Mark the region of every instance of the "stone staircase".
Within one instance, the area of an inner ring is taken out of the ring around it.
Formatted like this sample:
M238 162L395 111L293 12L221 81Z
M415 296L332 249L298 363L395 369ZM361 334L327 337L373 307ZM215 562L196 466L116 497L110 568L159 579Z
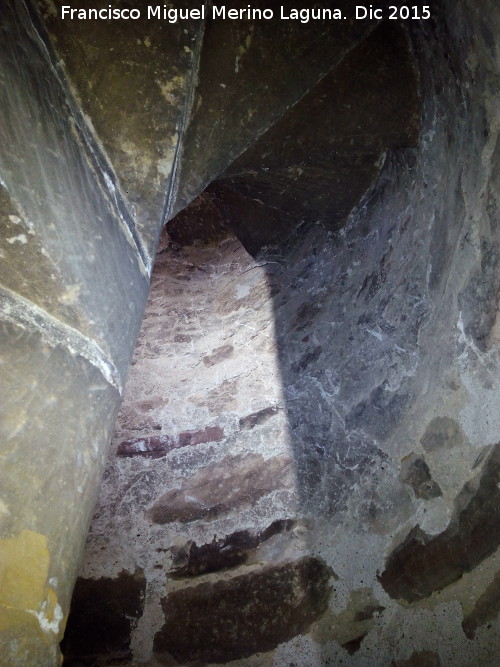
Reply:
M306 507L303 471L296 468L300 456L287 422L293 414L286 388L322 354L318 345L287 343L294 371L287 368L279 340L291 325L302 340L315 333L315 312L297 304L295 314L283 318L280 303L293 304L290 274L263 270L261 262L283 265L316 225L328 236L337 235L378 176L387 152L416 146L419 129L418 83L405 29L394 24L351 26L338 32L331 26L276 30L261 24L209 22L194 41L196 70L186 75L185 110L177 120L178 142L167 187L166 224L152 276L151 291L113 441L112 452L86 549L84 567L77 584L63 648L67 665L112 660L125 664L154 657L177 664L216 663L253 659L307 632L327 610L332 570L312 553ZM369 613L366 621L347 624L335 637L350 649L371 624ZM371 602L370 596L361 602L360 614Z

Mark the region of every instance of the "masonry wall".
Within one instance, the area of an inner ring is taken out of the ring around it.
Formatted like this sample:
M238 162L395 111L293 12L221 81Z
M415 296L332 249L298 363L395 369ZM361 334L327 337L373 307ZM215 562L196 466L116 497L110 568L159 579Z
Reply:
M36 17L20 0L2 4L0 203L4 233L1 249L2 369L9 396L2 406L0 646L7 664L55 664L84 539L106 456L108 463L84 553L63 648L67 664L270 665L494 665L498 651L499 421L498 81L500 18L494 1L441 1L432 20L404 28L418 72L422 124L415 144L413 124L393 142L378 141L365 194L346 219L316 224L313 202L329 203L317 184L328 170L323 162L314 188L308 190L293 170L311 217L298 225L293 197L284 197L279 163L269 176L257 140L287 109L282 99L261 125L249 114L245 142L232 144L228 125L224 155L204 156L211 168L196 174L196 152L215 126L191 88L197 80L184 75L190 63L180 58L173 127L195 98L193 134L173 138L139 159L154 174L154 209L161 207L160 184L170 193L165 211L186 204L210 178L220 178L182 218L169 222L157 256L150 295L113 437L112 429L147 292L149 260L159 229L147 225L124 195L124 184L134 183L134 148L124 158L107 114L102 115L104 150L67 89L67 82ZM256 149L251 156L268 179L230 191L240 174L226 165L250 146L252 134ZM324 73L313 68L299 88L282 95L293 105ZM248 79L235 77L234 91L251 90L254 73L250 50L243 52ZM264 234L272 219L282 221L286 244ZM181 160L177 184L168 187L166 174L176 159ZM232 93L222 88L212 94L227 111ZM227 47L233 56L248 37L237 33ZM208 233L181 235L197 219ZM329 63L332 68L350 47L343 43ZM117 178L104 151L116 162L126 170ZM199 93L210 79L210 62L199 81ZM329 140L329 116L316 132ZM265 223L257 241L252 237L260 215ZM280 132L275 133L275 156L280 154ZM371 31L355 33L355 44ZM141 183L130 199L145 192Z
M124 664L367 665L494 665L498 651L499 422L497 305L498 283L498 12L492 3L440 3L435 21L411 26L410 35L419 73L422 121L418 147L387 150L379 176L338 233L318 225L303 226L283 248L263 250L252 259L232 235L211 245L165 242L158 256L149 303L116 429L104 484L87 545L66 647L73 660L116 659ZM80 632L85 623L108 624L114 636L107 654L99 640L87 651ZM135 610L122 623L121 591L133 586ZM94 612L103 585L110 592L100 618ZM231 226L241 229L249 214L236 221Z

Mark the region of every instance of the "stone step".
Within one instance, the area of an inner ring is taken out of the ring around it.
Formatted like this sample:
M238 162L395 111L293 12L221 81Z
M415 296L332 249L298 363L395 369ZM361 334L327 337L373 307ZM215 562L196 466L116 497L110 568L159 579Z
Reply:
M374 181L381 168L385 150L416 146L419 129L419 103L416 73L404 29L395 24L383 24L376 29L306 95L286 112L250 147L232 163L193 205L191 216L188 209L183 213L182 224L193 231L200 216L206 221L214 207L250 253L254 255L265 247L283 244L301 223L320 223L329 230L336 231L342 227L351 211ZM198 224L200 232L206 242L208 231L206 225Z

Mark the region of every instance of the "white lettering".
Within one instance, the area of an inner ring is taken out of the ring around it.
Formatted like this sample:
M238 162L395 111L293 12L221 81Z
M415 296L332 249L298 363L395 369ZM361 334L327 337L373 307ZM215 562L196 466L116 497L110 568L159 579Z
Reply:
M155 18L160 19L160 6L152 7L153 6L148 6L147 11L147 17L148 19Z
M214 18L220 17L224 19L227 17L225 15L226 11L225 6L223 6L219 8L218 7L214 5L212 8L212 18L216 19Z
M218 18L236 20L260 20L264 19L269 20L273 18L274 14L273 10L268 8L263 9L257 8L252 8L250 4L246 8L236 9L232 8L228 9L224 6L219 7L215 6L212 7L212 19Z
M307 8L299 9L292 9L287 12L284 6L281 6L281 19L286 20L298 20L302 23L307 23L311 20L335 20L343 18L341 10L337 9L333 10L329 9L312 8L312 9Z
M365 6L356 6L356 19L364 19L368 17L370 19L383 19L383 14L382 9L377 8L373 8L373 5L369 5L368 8Z
M84 20L108 20L117 19L130 20L128 19L136 20L141 17L141 11L138 9L121 9L113 8L111 4L106 8L99 8L101 9L92 8L88 9L72 8L67 5L61 6L61 19L67 19L65 18Z

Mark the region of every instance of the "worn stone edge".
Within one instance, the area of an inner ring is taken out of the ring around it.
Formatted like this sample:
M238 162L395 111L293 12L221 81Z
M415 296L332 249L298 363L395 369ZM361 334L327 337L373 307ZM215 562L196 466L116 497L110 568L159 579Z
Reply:
M178 139L174 156L169 184L165 199L161 223L162 228L172 217L172 210L176 200L179 187L179 178L183 168L179 168L183 152L183 140L190 123L196 93L198 85L198 80L206 26L206 18L201 21L199 32L197 36L193 57L193 64L188 82L187 91L178 130ZM208 15L212 2L211 0L205 0L205 15Z
M22 7L29 21L29 26L41 49L45 54L46 60L60 87L69 110L75 122L75 128L94 168L97 178L103 190L107 191L110 202L114 203L115 210L125 227L130 242L136 250L136 255L142 270L150 277L154 260L148 252L141 239L126 201L121 192L118 179L104 148L77 104L72 92L71 87L60 61L53 48L42 22L30 0L18 0L18 4Z
M123 393L123 383L119 372L112 360L108 357L96 342L71 326L64 323L30 301L0 285L0 316L6 321L32 332L40 334L43 341L51 347L61 346L74 356L81 356L99 371L108 383L116 389L122 397Z

